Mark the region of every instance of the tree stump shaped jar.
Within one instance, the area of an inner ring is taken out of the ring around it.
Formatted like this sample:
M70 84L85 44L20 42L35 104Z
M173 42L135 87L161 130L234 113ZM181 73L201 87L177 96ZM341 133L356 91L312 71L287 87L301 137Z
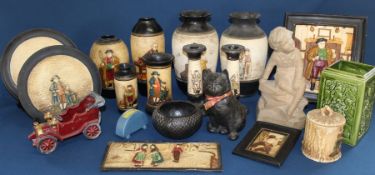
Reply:
M240 64L240 82L241 95L245 96L253 94L258 88L258 81L263 74L266 63L268 50L268 46L267 37L263 30L257 25L257 21L261 15L257 13L247 12L232 12L229 17L229 21L231 24L223 33L220 40L220 45L222 46L228 44L238 44L244 46L245 50L239 60ZM222 50L220 53L221 69L223 70L227 68L227 56Z
M218 35L214 27L209 23L211 15L207 11L195 10L188 10L180 12L180 19L182 23L174 32L172 38L172 50L176 60L174 63L174 66L177 80L179 87L184 91L182 92L187 92L188 64L188 58L183 52L183 46L193 43L202 44L207 48L206 52L202 55L201 59L202 69L209 69L215 73L218 59L218 54L219 42Z
M165 53L156 53L147 55L143 58L146 65L147 71L147 98L146 111L151 114L156 107L160 106L164 102L172 100L172 92L171 69L171 65L174 59L173 55Z
M101 78L102 82L103 96L113 98L115 97L114 87L115 69L118 64L123 63L129 63L129 56L128 49L125 43L120 39L113 35L103 35L93 43L90 52L90 56L96 65L100 73Z
M131 40L131 44L132 60L136 67L137 75L139 86L140 93L143 95L147 94L146 86L147 76L146 69L146 65L144 62L144 57L151 54L160 52L161 53L165 53L165 38L163 30L161 26L157 22L155 18L149 17L141 17L138 21L133 28L130 39Z

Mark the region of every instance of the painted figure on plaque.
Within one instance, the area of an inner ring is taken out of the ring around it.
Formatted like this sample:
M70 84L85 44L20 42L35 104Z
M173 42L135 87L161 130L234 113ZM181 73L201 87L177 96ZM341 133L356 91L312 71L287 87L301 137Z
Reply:
M259 89L262 94L258 102L257 109L257 120L274 123L281 125L298 129L302 129L305 124L305 114L303 110L307 103L306 97L304 99L305 84L305 80L303 76L303 60L299 51L295 46L292 36L292 32L283 27L278 27L270 32L269 41L270 47L274 50L269 60L264 73L259 82ZM273 80L268 80L274 67L278 67Z
M250 49L246 48L244 53L242 57L241 55L239 62L240 62L240 79L243 80L247 80L251 74L251 56Z
M305 78L310 81L310 89L312 92L315 88L315 84L318 79L319 79L320 75L320 74L323 70L334 62L334 54L331 49L327 48L327 39L323 38L320 38L316 40L316 46L313 47L309 49L306 53L306 59L307 63L306 68L304 74Z
M114 80L115 66L119 64L119 58L115 56L113 50L109 49L105 51L105 56L101 59L102 61L100 65L102 80L105 87L106 88L110 88L114 87Z
M148 146L147 144L143 144L139 149L137 149L135 154L132 160L132 161L134 164L134 166L139 167L144 165L144 162L146 158L147 150Z
M172 151L173 157L173 162L174 162L178 163L180 158L181 153L182 155L183 149L181 148L181 144L176 144L173 149Z
M150 50L145 53L142 57L138 58L138 59L135 63L135 64L138 68L139 71L137 77L140 80L145 80L143 81L147 80L146 74L147 74L146 68L146 64L144 62L144 57L146 57L148 55L155 54L153 53L158 53L158 45L157 43L153 43Z
M158 148L155 144L152 144L150 147L151 151L150 155L151 155L152 162L150 163L154 166L157 166L164 161L164 159Z
M149 91L150 96L152 99L153 103L157 103L161 102L161 94L163 81L160 79L160 75L159 72L155 71L154 70L151 74L152 76L149 81L150 88ZM164 87L163 90L165 90Z

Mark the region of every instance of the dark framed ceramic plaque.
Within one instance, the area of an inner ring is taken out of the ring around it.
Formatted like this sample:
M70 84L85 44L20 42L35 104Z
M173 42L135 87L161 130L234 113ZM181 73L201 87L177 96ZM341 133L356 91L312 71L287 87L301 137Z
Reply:
M289 154L293 148L299 137L301 131L296 129L286 127L274 124L263 122L256 122L255 124L245 137L236 147L233 151L233 155L234 154L247 158L271 164L280 167Z
M47 111L58 114L63 111L68 107L74 105L87 95L92 91L100 94L101 90L101 83L99 73L91 59L79 50L65 46L52 46L40 50L32 55L25 63L22 68L18 80L17 88L20 101L25 110L34 120L43 121L43 113Z
M1 73L2 79L6 88L13 97L18 98L17 93L17 81L21 68L25 62L29 59L32 54L43 48L56 45L63 45L75 48L75 45L68 37L61 33L51 29L39 28L35 29L32 29L21 33L11 40L6 47L3 53L1 63Z
M293 13L287 13L285 16L285 26L294 32L293 36L295 40L296 46L300 51L305 63L304 66L304 76L306 79L306 86L305 97L309 99L312 102L316 102L319 90L320 76L321 72L327 67L340 60L363 62L367 24L367 17L330 15Z
M101 167L103 171L118 170L136 171L140 170L144 171L148 170L157 171L222 171L221 155L220 146L218 143L208 142L182 142L170 143L166 142L160 143L138 142L109 142Z

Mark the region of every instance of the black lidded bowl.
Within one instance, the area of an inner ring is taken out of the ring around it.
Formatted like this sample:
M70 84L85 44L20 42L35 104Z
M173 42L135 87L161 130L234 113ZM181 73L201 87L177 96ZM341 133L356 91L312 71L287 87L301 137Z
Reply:
M200 127L202 123L202 116L200 110L192 103L185 101L170 101L164 103L154 110L152 117L152 122L155 129L162 135L169 138L176 139L182 139L187 138L193 135Z

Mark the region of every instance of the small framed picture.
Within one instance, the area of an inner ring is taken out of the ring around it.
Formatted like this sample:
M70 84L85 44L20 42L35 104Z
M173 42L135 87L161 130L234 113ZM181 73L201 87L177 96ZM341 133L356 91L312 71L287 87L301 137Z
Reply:
M265 122L257 122L235 149L234 148L233 154L252 159L259 161L265 162L277 166L281 166L288 155L293 148L299 136L301 131L299 130Z
M366 34L367 18L365 17L342 16L334 15L311 14L291 13L287 13L285 16L285 27L294 32L293 36L295 41L296 47L301 51L301 55L304 60L304 76L306 80L306 86L305 97L309 99L312 102L316 102L319 89L319 81L321 72L327 67L340 60L363 62L365 38Z

